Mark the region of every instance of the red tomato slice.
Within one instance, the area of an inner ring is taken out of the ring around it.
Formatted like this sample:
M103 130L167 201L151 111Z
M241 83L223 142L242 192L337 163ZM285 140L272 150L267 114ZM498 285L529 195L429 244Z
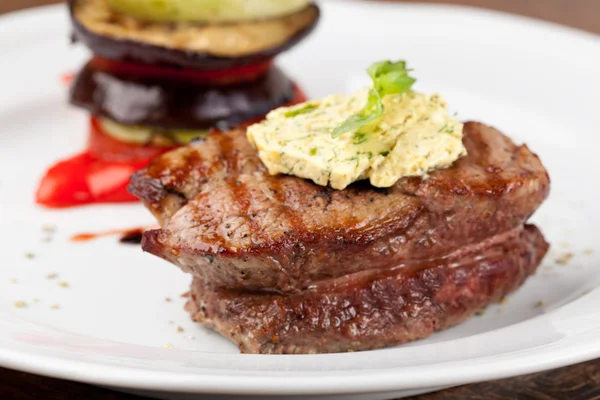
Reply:
M269 60L250 65L245 65L227 69L206 70L134 63L123 61L110 60L98 57L94 57L92 62L96 68L112 73L136 76L150 78L161 78L181 81L193 83L216 84L227 84L235 82L240 82L252 80L266 73L273 63L273 61Z

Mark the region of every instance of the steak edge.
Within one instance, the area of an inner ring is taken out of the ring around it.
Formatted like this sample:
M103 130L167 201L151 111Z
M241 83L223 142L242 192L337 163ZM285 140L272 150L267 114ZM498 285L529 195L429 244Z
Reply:
M321 187L306 180L288 176L270 176L241 130L209 136L205 141L181 148L160 157L147 168L134 175L130 190L141 199L159 220L162 228L144 233L143 249L168 261L215 287L252 290L273 290L284 293L297 293L315 283L351 273L403 264L415 264L451 253L457 249L522 226L548 195L550 181L547 173L537 156L525 146L518 146L497 130L477 122L467 122L464 131L464 142L469 154L449 168L432 172L427 178L405 178L384 191L359 182L342 191Z
M209 288L200 278L194 278L191 290L191 297L186 306L193 319L220 333L238 345L242 353L282 354L340 352L377 349L424 338L435 332L457 324L518 288L536 269L549 248L538 228L530 225L516 230L516 234L505 240L474 251L436 261L432 260L409 268L403 267L357 273L323 282L300 293L290 295Z

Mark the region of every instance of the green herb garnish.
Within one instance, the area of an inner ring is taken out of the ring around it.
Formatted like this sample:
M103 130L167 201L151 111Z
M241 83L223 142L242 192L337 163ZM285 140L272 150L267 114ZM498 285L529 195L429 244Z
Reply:
M356 132L354 135L354 137L353 144L358 145L359 145L368 141L367 133L363 132Z
M454 133L454 127L450 126L447 125L449 124L445 124L438 132L438 133L442 133L442 132L451 134Z
M314 147L316 148L312 148L310 151L310 155L313 156L317 155L318 149L319 148Z
M400 94L410 90L416 79L407 74L413 70L406 69L406 61L391 62L387 61L371 64L367 71L373 82L373 88L369 90L369 94L367 103L359 113L351 116L335 128L332 133L332 138L336 138L349 131L355 130L380 118L384 112L383 97L392 94Z
M306 104L303 106L286 112L284 115L287 118L295 117L295 116L307 113L312 111L317 108L317 105L308 103L310 104Z

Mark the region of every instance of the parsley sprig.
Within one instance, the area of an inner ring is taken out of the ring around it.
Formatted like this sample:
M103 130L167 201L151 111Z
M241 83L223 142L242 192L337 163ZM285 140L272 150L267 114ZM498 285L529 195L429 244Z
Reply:
M335 128L332 132L332 137L336 138L347 132L355 130L380 118L383 114L384 110L383 97L392 94L400 94L409 91L416 81L416 79L408 75L412 70L406 68L406 61L393 62L389 61L383 61L372 64L367 71L373 82L373 87L369 91L367 104L356 114L351 116Z

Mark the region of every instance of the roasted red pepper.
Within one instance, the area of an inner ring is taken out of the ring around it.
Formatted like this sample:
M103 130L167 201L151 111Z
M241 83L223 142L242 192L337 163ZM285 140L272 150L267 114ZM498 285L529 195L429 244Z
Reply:
M61 208L94 203L115 203L136 201L135 197L128 193L127 188L132 174L137 170L146 166L155 157L171 149L170 148L134 145L121 142L114 139L103 133L96 119L92 118L90 125L90 139L87 151L66 160L59 162L48 170L41 182L37 191L36 200L39 204L53 208Z

